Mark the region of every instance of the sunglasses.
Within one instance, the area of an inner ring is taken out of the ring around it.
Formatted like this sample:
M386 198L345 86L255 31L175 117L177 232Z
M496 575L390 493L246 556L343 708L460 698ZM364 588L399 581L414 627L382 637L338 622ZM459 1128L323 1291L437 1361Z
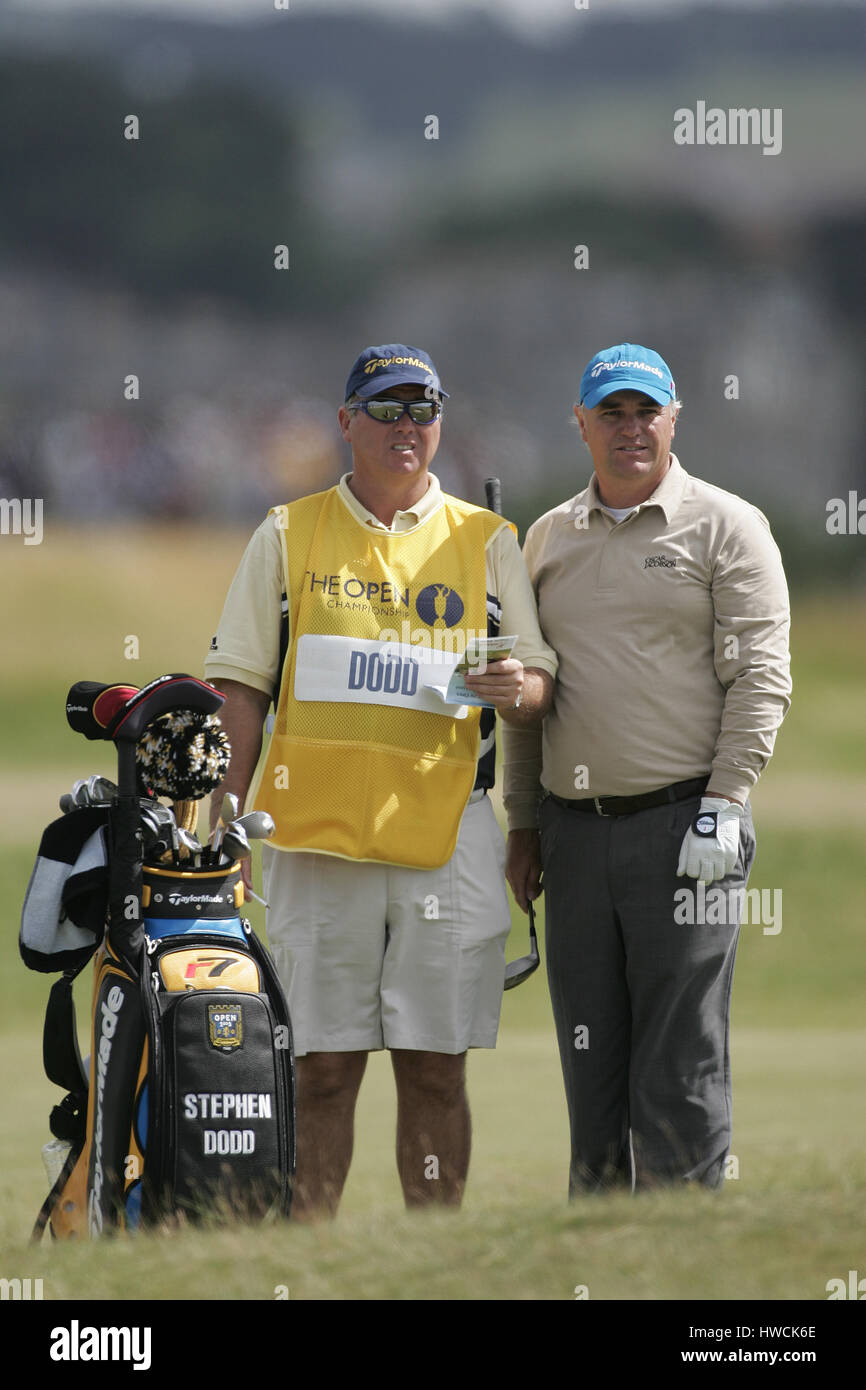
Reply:
M535 927L535 919L533 903L529 901L529 916L530 954L511 962L506 965L504 986L506 990L515 987L525 981L537 968L540 960Z
M441 417L442 411L442 401L428 399L406 402L398 400L373 399L363 401L349 408L354 412L361 410L377 422L385 424L395 424L407 413L414 424L423 426L431 424Z

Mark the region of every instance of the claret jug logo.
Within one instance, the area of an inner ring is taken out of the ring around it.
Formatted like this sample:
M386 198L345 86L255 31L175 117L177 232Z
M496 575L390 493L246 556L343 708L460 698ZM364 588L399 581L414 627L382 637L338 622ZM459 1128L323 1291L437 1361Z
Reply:
M460 621L464 612L464 604L457 591L442 583L427 585L418 595L416 601L416 610L422 621L431 629L452 628Z

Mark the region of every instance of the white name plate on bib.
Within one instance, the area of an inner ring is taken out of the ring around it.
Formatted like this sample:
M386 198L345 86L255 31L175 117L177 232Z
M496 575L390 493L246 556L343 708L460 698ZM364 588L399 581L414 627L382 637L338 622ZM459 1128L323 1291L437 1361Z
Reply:
M465 704L445 704L442 695L431 687L447 685L460 656L422 646L357 639L346 636L306 634L298 638L294 690L297 701L349 702L397 706L463 719L469 711Z

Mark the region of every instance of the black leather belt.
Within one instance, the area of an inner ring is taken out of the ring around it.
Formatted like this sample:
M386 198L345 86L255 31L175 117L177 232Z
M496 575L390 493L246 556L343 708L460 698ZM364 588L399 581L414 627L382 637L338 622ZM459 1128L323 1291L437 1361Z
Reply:
M708 785L709 776L678 782L651 792L631 797L606 796L567 800L549 792L548 796L556 804L569 811L589 812L601 816L623 816L633 814L642 810L680 801L702 794Z

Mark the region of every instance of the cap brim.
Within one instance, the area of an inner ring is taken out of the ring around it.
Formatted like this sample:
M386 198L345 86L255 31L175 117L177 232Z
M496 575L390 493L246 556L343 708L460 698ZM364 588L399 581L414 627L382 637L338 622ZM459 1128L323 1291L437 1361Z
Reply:
M423 387L434 384L429 378L421 380L416 377L408 377L402 374L392 374L384 373L378 375L363 386L355 389L354 394L363 400L379 394L383 391L397 386L410 385L417 385ZM438 396L447 398L449 393L443 390L440 385L436 385L435 389Z
M666 405L674 399L670 392L661 387L656 387L643 381L630 378L615 379L608 377L604 381L593 386L581 400L580 404L591 409L609 395L622 390L632 390L640 392L648 396L661 405Z

